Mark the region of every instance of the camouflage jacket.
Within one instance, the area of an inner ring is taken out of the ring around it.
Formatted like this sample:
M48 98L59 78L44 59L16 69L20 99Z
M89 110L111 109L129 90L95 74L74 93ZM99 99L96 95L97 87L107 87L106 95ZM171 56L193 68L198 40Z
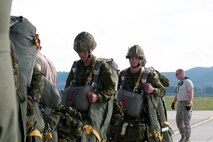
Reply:
M130 72L130 68L126 69L122 71L121 72L119 76L118 90L123 84L123 89L130 91L133 91L134 89L136 81L137 82L139 75L140 77L140 72L134 73L132 73ZM157 96L160 97L164 97L165 95L165 88L160 81L159 78L158 74L153 72L150 72L147 76L147 83L151 83L152 85L155 89L154 93L152 94ZM139 83L138 92L139 94L143 90L142 86L142 82L140 81ZM121 79L122 75L126 76L125 77L125 79L123 83ZM143 77L143 74L142 75Z
M95 92L98 95L99 99L100 102L104 101L108 101L111 97L112 96L116 93L115 88L115 82L113 79L113 78L109 65L105 63L103 63L100 68L99 81L98 80L97 90L99 91ZM77 61L77 69L76 81L75 85L78 86L85 86L87 82L87 79L92 71L93 71L92 64L92 62L90 65L86 66L85 67L83 63L80 59L79 61ZM74 74L72 70L73 66L72 66L71 70L66 81L66 83L65 88L69 86L72 82L74 78ZM94 55L93 57L92 55L92 61L96 60L95 59Z
M38 102L41 97L42 92L43 88L42 75L37 66L35 64L34 69L32 79L30 86L28 89L28 95L34 95L30 97L35 97L34 100L35 98Z

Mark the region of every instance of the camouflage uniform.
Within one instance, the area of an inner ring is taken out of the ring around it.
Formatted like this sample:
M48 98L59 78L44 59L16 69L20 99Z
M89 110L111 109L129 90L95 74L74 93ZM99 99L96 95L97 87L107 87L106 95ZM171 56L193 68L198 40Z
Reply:
M41 97L42 91L43 82L42 81L42 75L37 66L35 66L33 71L32 80L30 86L28 87L27 94L27 113L26 124L27 138L27 142L36 141L40 142L41 140L42 142L42 133L44 128L44 124L43 120L39 107L38 103ZM35 131L39 131L40 135L34 134Z
M89 65L85 66L83 62L83 60L76 61L73 65L66 81L65 89L69 87L67 86L71 86L80 87L88 85L93 87L92 90L97 96L98 100L94 103L89 103L90 106L88 111L81 112L82 117L84 125L87 125L92 126L93 129L97 131L97 132L100 137L96 136L92 134L88 134L88 131L86 127L80 139L80 141L88 142L92 142L99 141L99 139L101 139L101 141L106 141L106 131L110 121L112 113L113 105L113 104L112 100L116 93L115 88L116 88L115 83L110 67L107 63L103 62L100 67L99 70L100 71L98 75L95 75L94 70L95 65L99 63L98 59L90 53L96 48L96 43L93 37L90 33L86 32L82 32L76 36L74 43L74 50L79 53L80 52L87 52L88 54L88 58L91 61ZM97 81L95 87L91 85L97 76ZM73 70L74 68L78 70L74 74ZM91 76L91 72L92 74L92 79L88 80ZM88 83L89 80L89 85Z
M141 111L141 113L140 118L136 118L129 116L128 115L124 113L124 119L120 124L120 128L116 130L118 131L115 133L120 133L123 125L124 123L128 123L128 126L127 126L125 135L119 135L119 137L117 139L118 142L125 142L148 141L147 130L148 119L147 116L147 110L143 110L147 108L143 108ZM155 89L154 93L152 95L158 96L162 97L162 94L165 94L165 92L164 88L160 82L159 81L158 77L154 74L149 73L147 78L147 82L152 84ZM140 74L139 72L134 74L130 73L130 71L128 68L126 71L125 69L125 74L126 78L124 84L123 89L131 91L133 91L134 88L138 78ZM142 88L142 86L141 81L137 93L141 94ZM119 78L119 86L121 82L121 76ZM122 70L121 74L124 72Z
M153 103L156 103L156 101L159 97L162 98L165 94L165 90L164 86L160 82L158 74L154 72L150 72L149 74L148 72L146 83L150 83L154 88L154 92L151 94L146 94L144 91L144 84L140 81L139 80L139 85L137 86L137 90L134 91L134 93L143 95L142 98L143 98L142 107L140 110L139 116L135 117L131 116L124 112L124 118L113 132L112 139L112 141L121 142L132 142L141 141L139 142L153 141L158 142L162 138L161 134L161 130L160 126L156 112L156 108L155 108ZM140 77L142 78L144 73L143 71L141 76L141 70L136 73L132 73L130 72L130 68L128 68L120 72L118 89L123 89L128 91L132 93L135 88L135 85L138 81ZM138 66L136 67L140 68L140 66L144 66L146 62L143 50L137 45L130 48L127 54L127 58L132 57L130 56L135 56L145 59L140 61ZM122 101L122 107L124 107L125 103L124 105Z
M115 83L112 76L109 65L105 64L104 63L101 67L100 80L101 81L99 85L98 83L99 92L97 92L97 96L98 95L100 99L99 100L100 102L107 101L111 98L111 96L115 94ZM77 67L78 68L77 77L76 75L77 80L76 81L76 86L85 86L87 82L87 79L89 75L92 71L92 64L91 64L88 66L84 66L83 62L80 60ZM65 88L69 86L70 85L72 80L73 80L73 73L71 70L66 81L66 83ZM95 56L92 56L93 59L91 60L94 60Z
M181 142L185 139L186 142L189 142L190 137L191 133L191 126L190 122L192 114L192 105L189 100L189 90L194 88L193 83L189 78L185 77L178 82L177 87L176 93L177 93L175 97L177 98L177 109L176 120L177 126L181 135L181 139L180 142Z
M55 87L56 87L56 75L57 77L56 69L54 65L51 60L41 53L41 48L42 50L41 43L41 42L37 33L36 36L34 38L34 42L36 45L36 64L43 76L43 88L42 97L39 103L40 103L39 107L42 112L42 114L45 124L45 131L44 133L50 134L50 132L52 136L50 137L49 138L48 142L54 142L58 140L56 129L57 124L59 120L59 116L57 114L53 114L53 113L52 109L58 106L57 102L60 101L59 93ZM49 104L50 101L55 102L50 105Z

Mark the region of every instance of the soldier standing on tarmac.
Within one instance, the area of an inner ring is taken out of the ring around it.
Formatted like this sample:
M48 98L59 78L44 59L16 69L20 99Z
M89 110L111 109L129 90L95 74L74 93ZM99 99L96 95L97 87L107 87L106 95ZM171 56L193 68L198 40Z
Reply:
M165 87L161 83L158 77L158 74L151 72L148 73L144 67L146 63L146 60L143 49L139 45L135 45L130 47L126 56L127 59L129 59L130 67L122 71L121 72L119 78L119 84L118 99L122 104L124 115L124 119L120 123L114 132L112 139L113 142L134 142L138 141L143 142L151 141L156 142L161 142L163 138L162 137L160 124L156 113L156 109L153 104L156 103L157 98L165 96Z
M177 126L181 135L181 138L179 142L190 142L191 128L190 122L192 114L192 108L194 92L193 82L187 77L186 78L185 73L183 69L177 69L176 72L176 77L179 81L176 88L176 95L174 98L172 105L171 104L172 109L175 109L175 104L177 101L177 109L176 120Z
M116 92L115 89L115 81L112 74L110 67L107 63L103 62L99 68L96 71L95 68L99 61L91 52L96 48L96 42L94 38L90 33L86 32L80 32L76 37L74 41L74 49L80 57L80 60L76 61L73 65L67 79L65 88L70 87L75 87L70 90L76 89L76 87L83 87L81 90L84 88L88 88L89 85L93 89L86 93L88 99L83 102L78 104L77 108L81 107L80 105L86 104L88 100L89 107L84 110L79 110L83 118L84 124L88 125L84 129L82 137L81 136L80 141L89 142L106 141L106 131L109 125L110 119L112 114L107 113L112 111L113 107L110 107L113 102L112 99ZM89 135L88 131L91 130L95 133ZM82 94L77 95L83 95Z

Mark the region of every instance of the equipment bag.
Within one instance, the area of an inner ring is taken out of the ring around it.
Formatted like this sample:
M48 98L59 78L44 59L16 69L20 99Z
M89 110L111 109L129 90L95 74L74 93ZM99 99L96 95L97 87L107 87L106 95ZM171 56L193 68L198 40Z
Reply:
M34 65L35 65L35 59L36 55L35 50L36 47L33 40L36 33L36 29L34 25L32 25L32 23L25 18L21 16L20 17L12 16L11 15L10 26L10 38L14 46L14 48L15 54L18 60L18 64L19 70L24 76L26 80L28 86L30 85L32 77Z
M50 108L55 108L59 105L61 101L61 97L59 92L45 76L42 76L43 84L43 88L41 98L39 102L41 104Z
M138 118L141 111L142 104L143 102L143 98L141 94L136 93L128 91L122 88L121 87L118 91L118 97L117 95L118 100L122 103L122 108L124 113L128 115L133 117Z
M110 67L112 74L114 80L116 84L115 85L115 90L117 90L118 80L118 76L120 71L119 71L117 63L111 58L107 59L109 58L98 58L97 61L97 63L95 67L94 72L94 74L96 70L98 70L103 62L107 63Z
M70 86L68 87L64 90L61 91L62 95L61 102L62 105L67 106L71 106L77 110L78 111L83 112L88 111L90 104L88 100L88 97L87 96L88 92L92 90L91 86L76 87L72 87Z
M60 117L59 115L53 113L53 109L57 108L59 105L61 101L61 97L58 90L56 88L44 75L43 77L42 75L43 87L41 98L39 102L39 106L43 117L43 119L45 123L45 127L43 132L45 137L46 137L46 141L44 142L56 142L58 141L57 130L56 132L57 127Z

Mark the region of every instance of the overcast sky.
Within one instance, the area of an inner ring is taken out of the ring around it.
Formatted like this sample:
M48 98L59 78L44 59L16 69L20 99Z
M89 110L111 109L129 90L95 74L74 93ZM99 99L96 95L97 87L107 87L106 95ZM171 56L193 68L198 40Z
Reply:
M73 42L76 35L83 31L90 32L96 40L97 46L93 53L98 57L112 58L118 63L120 70L129 66L129 61L125 58L128 48L136 44L140 45L144 49L147 60L147 66L152 66L162 72L166 72L175 71L178 67L187 70L194 67L213 67L213 0L13 0L11 15L18 16L24 16L37 28L42 44L42 52L53 61L56 67L57 71L69 71L73 62L79 58L73 49Z

